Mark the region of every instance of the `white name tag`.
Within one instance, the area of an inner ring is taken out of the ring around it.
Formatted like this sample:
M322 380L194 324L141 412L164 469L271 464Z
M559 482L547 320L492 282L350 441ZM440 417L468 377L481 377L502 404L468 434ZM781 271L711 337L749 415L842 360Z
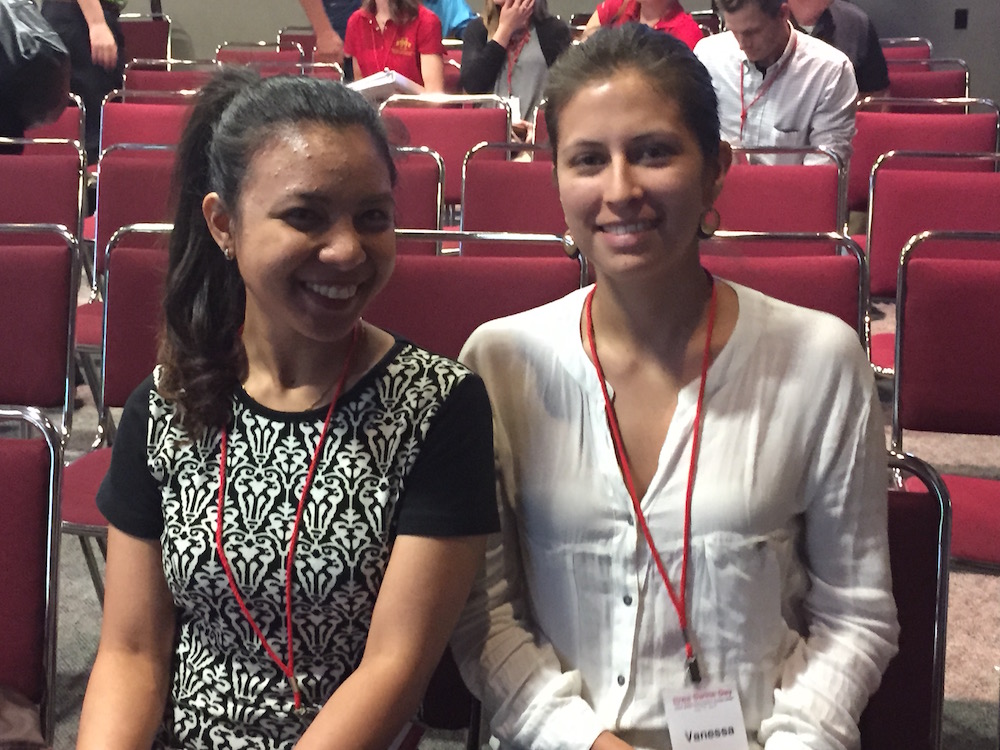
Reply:
M737 689L734 684L723 682L711 687L691 688L666 696L666 708L668 726L673 750L748 750L746 731Z
M519 96L511 96L505 98L511 109L511 116L512 122L518 122L522 120Z

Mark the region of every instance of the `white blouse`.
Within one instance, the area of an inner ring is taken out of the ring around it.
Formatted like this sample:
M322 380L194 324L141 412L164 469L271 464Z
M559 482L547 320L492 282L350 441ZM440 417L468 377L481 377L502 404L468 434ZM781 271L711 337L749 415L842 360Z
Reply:
M692 640L707 684L726 678L738 686L751 748L850 748L858 745L857 720L895 650L898 631L888 569L884 430L870 367L851 329L831 316L791 306L736 285L740 316L730 339L710 368L706 385L703 429L693 501L687 602ZM579 324L585 289L543 307L484 325L468 341L461 358L484 378L493 404L502 525L452 642L464 675L493 717L492 729L503 746L537 749L589 748L601 730L610 730L637 748L670 748L664 709L666 695L685 686L684 646L675 611L649 552L618 467L596 375L580 341ZM684 503L698 380L682 388L652 482L640 503L674 587L680 578Z

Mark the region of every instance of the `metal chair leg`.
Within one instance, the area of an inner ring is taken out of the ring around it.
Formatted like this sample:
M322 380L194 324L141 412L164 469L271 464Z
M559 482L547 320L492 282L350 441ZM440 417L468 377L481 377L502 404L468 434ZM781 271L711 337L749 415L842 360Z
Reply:
M88 537L80 535L79 538L88 569L89 570L98 600L102 607L104 602L104 585L100 570L94 553L88 542ZM106 545L101 545L100 539L98 544L106 558Z
M466 750L479 750L481 746L481 731L482 711L481 702L474 697L471 700L469 725L467 734L466 745Z

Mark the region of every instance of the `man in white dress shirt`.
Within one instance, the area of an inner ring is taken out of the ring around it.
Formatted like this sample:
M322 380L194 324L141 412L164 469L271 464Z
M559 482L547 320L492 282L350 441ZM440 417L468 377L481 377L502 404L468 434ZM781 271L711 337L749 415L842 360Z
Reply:
M695 47L695 53L710 72L718 98L722 137L736 147L827 147L846 163L850 156L854 131L854 105L859 93L852 65L846 55L828 44L796 30L791 26L789 6L783 0L719 0L727 31L704 39ZM767 157L768 162L830 163L823 155Z

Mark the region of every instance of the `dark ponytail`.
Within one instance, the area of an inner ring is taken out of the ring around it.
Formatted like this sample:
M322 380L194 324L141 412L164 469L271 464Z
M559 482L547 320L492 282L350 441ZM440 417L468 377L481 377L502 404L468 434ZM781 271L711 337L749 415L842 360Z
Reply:
M221 71L201 90L178 148L173 192L176 197L175 220L169 248L170 258L164 301L164 329L160 350L161 374L158 389L162 396L177 402L179 420L189 431L198 432L208 426L224 426L228 422L230 411L229 399L218 396L231 393L247 376L247 364L239 334L245 309L245 289L235 261L228 261L210 233L202 211L203 198L211 191L209 175L209 149L215 127L226 108L241 90L258 82L259 76L248 68L233 67Z

